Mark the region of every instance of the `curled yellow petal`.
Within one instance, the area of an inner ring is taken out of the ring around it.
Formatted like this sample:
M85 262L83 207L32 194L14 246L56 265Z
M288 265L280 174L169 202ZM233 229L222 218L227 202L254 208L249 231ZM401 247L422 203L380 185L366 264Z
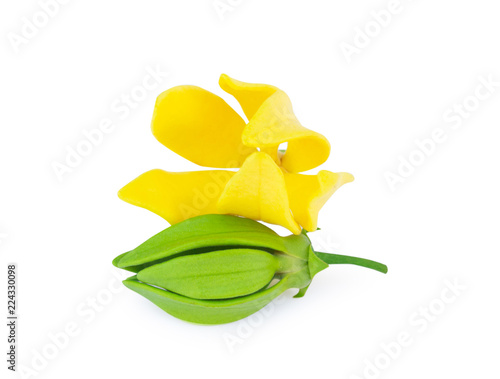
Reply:
M318 214L320 210L333 193L344 184L353 181L354 177L350 174L346 173L334 173L324 170L315 175L308 175L285 173L284 175L291 209L295 219L306 231L313 231L317 229L317 224Z
M242 82L232 78L225 74L222 74L219 80L219 84L222 89L236 98L240 104L248 120L250 120L258 110L264 101L273 94L280 90L277 87L265 84L258 84Z
M295 234L299 234L301 230L300 226L294 220L291 212L283 174L281 170L275 163L270 156L262 152L258 152L251 155L245 162L240 169L228 182L218 202L217 207L218 213L239 215L256 220L260 220L274 224L283 226L291 231Z
M149 210L166 219L171 225L198 215L217 213L216 204L224 188L234 173L230 171L216 170L185 172L167 172L156 168L141 175L122 188L118 194L121 199L132 204Z
M152 132L159 141L168 148L192 162L205 167L230 168L240 167L247 156L257 150L246 146L242 143L242 133L246 123L224 100L212 93L196 86L179 86L170 89L159 95L156 101L152 122Z
M231 94L238 100L249 120L242 134L243 143L247 146L276 150L281 143L288 142L287 150L281 160L281 164L288 172L303 172L318 166L326 161L330 152L330 145L327 139L322 135L306 128L301 125L294 114L290 100L284 92L277 88L269 85L245 83L231 78L223 73L219 82L222 89Z

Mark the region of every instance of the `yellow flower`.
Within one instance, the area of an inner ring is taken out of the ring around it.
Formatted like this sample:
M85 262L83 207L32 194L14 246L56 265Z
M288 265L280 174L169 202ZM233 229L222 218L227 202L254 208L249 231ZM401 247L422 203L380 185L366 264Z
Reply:
M316 230L319 210L339 187L353 180L352 174L344 173L334 173L324 170L315 175L297 174L315 168L327 160L331 146L325 137L302 126L295 117L290 100L284 92L271 85L246 83L235 80L223 74L219 81L221 88L235 97L240 104L249 122L245 122L224 100L214 94L196 86L178 86L165 91L157 98L152 121L152 133L163 145L192 162L204 167L223 168L240 168L237 172L226 170L212 170L175 173L157 169L144 173L119 191L119 197L123 200L154 212L173 224L198 215L215 213L233 214L284 226L297 235L303 227L307 232ZM279 145L287 142L286 152L278 151Z

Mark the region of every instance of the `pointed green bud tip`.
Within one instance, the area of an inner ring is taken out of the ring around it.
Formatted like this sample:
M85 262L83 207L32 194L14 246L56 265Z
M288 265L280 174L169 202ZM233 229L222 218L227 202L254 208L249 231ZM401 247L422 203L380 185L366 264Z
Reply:
M310 276L312 280L316 274L321 271L325 269L329 266L329 264L325 262L315 254L314 250L310 246L309 252L308 263Z
M300 298L304 296L309 287L309 284L308 286L301 288L298 292L294 297L295 298Z

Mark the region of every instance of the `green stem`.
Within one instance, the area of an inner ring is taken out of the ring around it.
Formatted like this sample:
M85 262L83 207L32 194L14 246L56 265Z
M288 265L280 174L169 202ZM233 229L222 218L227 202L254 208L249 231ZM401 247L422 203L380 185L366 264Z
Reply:
M374 261L361 258L354 257L335 254L324 253L320 252L315 252L318 257L326 263L331 264L351 264L360 266L372 269L380 272L385 274L389 271L386 265Z

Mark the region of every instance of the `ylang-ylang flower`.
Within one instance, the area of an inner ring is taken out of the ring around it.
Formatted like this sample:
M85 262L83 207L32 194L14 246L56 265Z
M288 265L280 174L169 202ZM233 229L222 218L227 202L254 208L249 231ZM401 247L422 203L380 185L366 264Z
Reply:
M302 126L294 115L290 100L284 92L272 85L247 83L235 80L223 74L219 82L222 89L235 97L245 113L248 123L220 97L199 87L187 85L172 88L164 92L157 98L152 123L152 133L163 145L197 165L219 169L213 170L182 172L170 172L158 169L149 171L141 175L120 190L119 197L125 201L152 211L173 224L195 216L206 214L232 214L283 226L298 235L302 229L313 231L317 229L318 212L330 197L340 186L353 180L352 175L321 170L315 175L305 175L299 173L313 169L325 162L330 154L330 144L324 136ZM278 149L283 143L287 144L286 152Z

